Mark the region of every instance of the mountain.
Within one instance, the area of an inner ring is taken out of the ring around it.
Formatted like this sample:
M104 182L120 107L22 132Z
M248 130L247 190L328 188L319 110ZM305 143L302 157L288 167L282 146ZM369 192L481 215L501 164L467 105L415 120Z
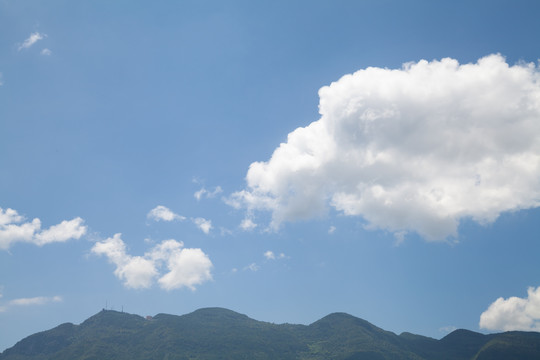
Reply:
M67 323L52 329L29 336L0 354L0 360L105 360L142 359L177 360L260 359L369 360L398 359L424 360L433 359L441 360L528 359L540 359L540 333L530 332L509 332L498 334L485 335L465 330L457 330L440 340L409 333L398 335L381 329L366 321L344 313L331 314L309 325L274 324L255 320L241 314L223 308L205 308L182 316L159 314L150 319L127 313L104 310L91 317L79 325Z

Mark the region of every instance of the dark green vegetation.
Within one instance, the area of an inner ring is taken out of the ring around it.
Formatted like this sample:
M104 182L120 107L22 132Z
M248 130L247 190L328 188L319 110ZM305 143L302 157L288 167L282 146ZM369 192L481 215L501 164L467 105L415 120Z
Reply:
M180 359L184 360L207 359L281 359L341 359L345 360L382 359L477 359L540 359L540 333L518 332L485 335L465 330L457 330L440 340L407 333L399 335L383 330L363 320L344 313L331 314L308 326L284 324L279 325L258 321L226 309L207 308L182 316L159 314L149 321L137 315L104 310L88 319L80 325L63 324L51 330L31 335L0 354L0 360L65 360Z

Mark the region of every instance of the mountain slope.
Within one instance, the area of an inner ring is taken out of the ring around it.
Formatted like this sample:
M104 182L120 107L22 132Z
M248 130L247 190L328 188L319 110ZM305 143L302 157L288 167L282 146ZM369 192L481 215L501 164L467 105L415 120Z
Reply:
M308 358L335 359L361 359L365 358L374 359L420 359L417 355L407 350L403 345L403 341L393 333L385 331L364 320L352 316L344 313L335 313L327 316L308 326L308 340L311 345L310 349L313 350L308 354Z
M313 359L353 360L372 359L450 360L517 359L540 359L540 333L510 332L501 334L485 335L465 330L458 330L439 340L408 333L397 335L379 328L369 322L344 313L331 314L309 325L272 324L255 320L241 314L223 308L205 308L182 316L159 314L149 321L137 315L105 310L91 317L79 325L63 324L53 329L29 336L0 354L0 360L45 360L160 359L210 359L298 359L302 360Z

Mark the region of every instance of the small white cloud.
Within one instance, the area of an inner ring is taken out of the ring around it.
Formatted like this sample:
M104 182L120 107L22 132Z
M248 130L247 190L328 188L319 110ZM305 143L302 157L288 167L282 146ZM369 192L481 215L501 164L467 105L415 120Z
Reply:
M256 225L250 218L247 218L243 219L240 225L240 228L245 231L251 231L257 227L257 223Z
M407 234L407 232L405 231L396 231L398 232L394 232L395 244L397 246L403 243Z
M3 84L3 75L4 74L0 73L0 86L4 85Z
M527 289L527 298L511 297L507 299L499 298L488 307L488 309L481 314L479 326L483 329L509 331L515 330L526 331L540 331L540 285L538 288L530 287Z
M328 229L328 234L332 234L336 231L336 227L334 226L330 226L329 231Z
M53 52L49 49L47 48L43 48L45 49L42 49L41 54L46 56L50 56L52 53Z
M4 211L1 207L0 210L0 226L8 225L9 224L14 223L18 223L24 220L24 217L18 214L16 210L9 208L5 210Z
M233 235L233 232L229 229L222 227L220 227L220 235L223 236L228 236Z
M41 231L41 232L35 235L36 244L41 246L42 245L51 243L56 242L64 242L71 239L78 239L83 236L86 232L87 228L83 224L84 222L82 218L78 217L70 221L64 220L60 224L52 226L49 229Z
M114 273L128 288L142 289L151 287L157 277L159 286L167 291L184 287L195 290L195 286L212 279L211 270L213 266L207 255L199 248L183 248L183 243L172 239L166 240L155 246L143 256L132 256L126 253L126 246L119 233L101 242L97 242L91 250L94 254L107 256L110 262L116 266ZM164 266L169 271L162 273Z
M256 263L252 263L248 265L249 266L244 267L244 270L249 270L255 272L259 270L260 269L260 265L259 267Z
M202 231L206 234L210 234L209 233L212 228L212 224L211 220L208 220L204 218L200 217L192 219L193 223Z
M287 141L279 145L268 160L250 164L246 177L247 187L225 198L226 203L247 212L266 211L272 214L271 228L278 229L282 222L318 218L332 208L348 216L358 216L364 219L369 229L381 229L400 234L416 232L426 239L443 241L456 236L461 219L471 219L481 224L490 224L503 212L540 207L540 100L540 70L533 64L509 65L501 55L495 54L479 59L476 63L462 64L451 58L405 64L399 69L370 67L345 76L319 90L321 118L288 134Z
M22 298L14 299L9 301L5 304L0 304L0 312L4 312L13 307L28 306L33 306L44 305L50 303L56 303L64 301L61 296L46 297L44 296L39 296L37 297L26 298Z
M38 297L26 298L22 298L11 300L8 305L17 306L22 306L41 305L52 302L61 302L62 300L61 296L47 297L40 296Z
M198 200L199 200L204 197L208 198L212 198L219 194L223 192L222 188L220 186L216 186L213 191L210 191L204 188L204 187L194 193L194 197Z
M199 201L205 193L207 191L203 188L199 190L194 193L194 197Z
M29 48L38 41L43 39L43 38L47 36L46 34L42 34L38 32L34 32L36 33L33 33L19 46L18 51Z
M120 280L124 281L124 285L129 288L148 288L152 285L153 279L159 274L153 261L139 256L131 256L126 253L126 246L124 242L121 238L121 234L117 233L112 238L108 238L101 242L97 242L91 249L92 253L99 255L105 255L116 267L114 273Z
M170 290L183 287L187 287L192 290L195 290L195 286L204 282L212 279L211 271L212 263L206 254L200 249L182 249L183 244L174 240L167 240L153 249L149 256L158 261L164 261L169 271L157 281L164 290Z
M30 222L24 222L24 217L20 215L14 210L9 208L4 210L0 207L0 249L7 250L13 243L22 242L32 243L39 246L55 242L64 242L73 239L78 239L86 234L87 228L84 224L84 220L79 217L69 220L64 220L59 224L51 226L49 229L41 230L41 221L37 217Z
M165 221L169 222L171 221L178 220L182 221L186 219L185 217L174 213L168 208L164 206L160 205L159 205L153 209L147 214L147 218L157 221Z
M272 251L268 250L263 254L266 259L269 260L271 260L284 259L288 257L283 253L276 254Z
M25 242L32 243L34 239L34 236L41 226L41 221L37 218L29 222L21 224L9 224L0 226L0 249L7 250L13 244L17 242Z

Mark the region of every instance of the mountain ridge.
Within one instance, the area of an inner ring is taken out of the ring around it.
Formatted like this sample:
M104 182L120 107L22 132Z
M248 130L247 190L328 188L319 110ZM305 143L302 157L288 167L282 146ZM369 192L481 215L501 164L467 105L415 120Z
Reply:
M315 359L356 360L369 359L454 360L513 359L540 359L540 334L518 331L486 335L463 329L456 330L439 340L406 332L399 335L380 328L363 319L342 312L332 313L308 325L286 324L275 324L256 320L232 310L214 307L199 309L185 315L173 315L160 313L148 319L138 315L104 309L77 325L70 323L61 324L54 328L28 336L0 354L0 360L25 360L160 359L202 360L207 359Z

